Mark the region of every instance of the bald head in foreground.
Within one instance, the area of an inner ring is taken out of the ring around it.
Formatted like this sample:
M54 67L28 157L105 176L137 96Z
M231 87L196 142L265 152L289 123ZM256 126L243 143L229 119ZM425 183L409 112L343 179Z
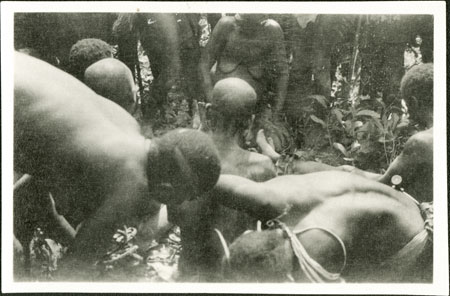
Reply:
M89 66L84 73L84 83L98 94L116 103L130 113L132 113L136 107L136 95L137 89L131 72L127 66L119 60L112 58L105 58Z
M16 52L15 56L14 87L14 170L21 173L27 173L43 182L54 197L57 210L75 225L84 220L70 249L75 262L93 263L104 253L115 230L127 223L129 218L158 212L159 208L154 208L154 201L171 204L195 197L212 188L218 179L220 166L217 150L209 137L200 132L192 130L174 130L158 139L148 140L142 136L138 123L124 109L97 94L73 77L46 63Z
M69 55L69 63L68 72L77 78L77 79L82 80L84 72L89 66L98 61L105 58L113 58L113 47L104 41L99 39L93 38L87 38L79 40L74 44L72 46Z

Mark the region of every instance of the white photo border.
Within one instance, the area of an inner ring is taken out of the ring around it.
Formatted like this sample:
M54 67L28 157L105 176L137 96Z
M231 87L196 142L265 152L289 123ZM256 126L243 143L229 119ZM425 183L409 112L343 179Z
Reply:
M447 194L446 87L446 2L442 1L402 2L380 2L375 2L1 2L1 57L2 119L1 123L2 133L2 215L1 278L2 292L111 292L120 293L124 292L143 293L167 292L218 293L258 293L321 294L325 293L340 294L388 294L449 295ZM238 12L261 13L293 13L306 14L311 13L334 14L432 14L434 18L434 187L434 234L434 280L432 284L221 284L177 283L172 284L154 283L72 283L50 282L14 282L12 274L13 254L12 234L13 184L13 76L14 72L13 57L14 12L137 12L211 12L234 13Z

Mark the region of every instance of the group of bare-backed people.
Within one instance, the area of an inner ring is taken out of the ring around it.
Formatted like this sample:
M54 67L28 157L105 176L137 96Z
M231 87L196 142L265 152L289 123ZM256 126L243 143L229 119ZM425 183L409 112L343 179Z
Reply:
M77 78L27 54L14 53L14 169L16 177L14 199L27 197L28 208L37 212L70 248L58 267L65 280L96 280L94 262L104 254L116 229L147 216L158 215L163 203L167 206L169 221L180 227L182 249L179 265L180 281L239 282L411 282L432 280L432 223L433 123L433 64L420 64L407 71L401 82L400 92L408 107L409 119L423 129L407 141L402 152L382 175L366 172L349 166L335 167L317 163L300 162L290 175L277 176L274 164L277 155L261 130L257 131L257 142L262 153L251 152L242 148L245 134L268 100L281 113L289 75L281 28L276 21L256 15L223 16L215 27L207 46L210 75L204 86L209 87L206 104L207 129L179 129L170 131L158 138L145 139L137 122L130 113L136 108L136 88L131 71L122 62L109 56L98 57L99 61L86 65L82 75ZM25 246L30 233L16 226L15 237ZM15 204L15 221L24 215ZM75 269L83 270L81 277L70 272Z

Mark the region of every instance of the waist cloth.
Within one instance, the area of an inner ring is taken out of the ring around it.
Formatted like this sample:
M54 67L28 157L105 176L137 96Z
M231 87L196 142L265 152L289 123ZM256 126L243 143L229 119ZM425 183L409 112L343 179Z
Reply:
M310 281L314 283L335 283L346 282L341 276L341 272L345 269L347 258L347 252L344 243L341 238L333 232L327 229L319 227L311 227L293 232L282 222L276 219L272 221L278 225L289 237L293 251L298 260L300 268ZM320 264L312 258L309 255L299 240L297 235L313 229L322 230L337 240L342 249L344 258L342 267L338 273L332 273L328 271Z
M382 263L383 266L390 266L398 270L407 268L415 263L428 247L431 247L433 242L433 203L423 203L419 204L417 203L420 209L422 216L424 220L424 229L417 234L401 249L395 254Z
M345 282L341 275L346 265L347 258L347 254L345 246L341 238L331 231L327 229L319 227L311 227L297 231L292 231L282 222L275 218L270 226L278 226L286 233L290 240L293 251L303 272L312 283L328 283ZM328 271L316 261L310 257L306 250L298 239L297 235L313 229L319 229L329 234L337 240L342 247L344 259L342 267L338 273L332 273ZM401 249L395 254L381 264L381 267L389 266L399 272L410 267L421 256L428 246L432 245L433 237L433 207L432 203L423 203L418 205L421 211L422 216L424 220L424 229L417 234Z

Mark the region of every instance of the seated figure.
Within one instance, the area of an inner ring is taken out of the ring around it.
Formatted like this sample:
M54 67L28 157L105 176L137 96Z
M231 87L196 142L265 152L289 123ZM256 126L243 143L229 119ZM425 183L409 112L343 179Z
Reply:
M427 196L433 196L433 123L433 64L429 63L415 66L405 74L402 80L400 89L402 98L404 99L408 108L409 118L413 124L417 124L420 131L409 138L405 144L402 152L390 165L385 173L381 175L363 171L352 166L347 165L336 167L321 163L310 161L294 161L290 166L289 170L291 174L304 174L321 171L333 170L350 172L371 179L376 180L388 185L392 184L392 177L396 176L400 176L395 183L401 181L401 187L410 194L420 199L427 199ZM274 151L273 146L270 145L270 138L266 138L263 131L258 132L257 142L263 154L268 155L275 163L281 156ZM421 198L417 195L425 195Z
M433 197L433 102L434 98L433 93L433 64L428 63L418 65L407 71L402 79L400 89L402 97L405 101L408 108L409 118L413 124L417 124L420 131L412 136L405 144L402 152L394 161L383 175L378 180L385 184L391 184L393 176L397 179L394 183L401 182L401 184L394 184L402 187L406 192L419 199L425 199Z
M246 230L255 228L257 221L245 213L231 209L211 200L211 196L207 195L197 201L186 201L177 208L169 207L169 219L180 226L183 250L181 254L179 266L184 280L193 281L220 281L220 263L223 251L221 240L231 242ZM218 150L222 168L221 173L241 176L259 182L267 180L276 176L274 165L268 157L260 154L242 149L243 133L250 123L252 111L256 103L256 95L252 87L242 79L236 78L227 78L218 82L214 87L211 106L207 113L211 123L211 136Z

